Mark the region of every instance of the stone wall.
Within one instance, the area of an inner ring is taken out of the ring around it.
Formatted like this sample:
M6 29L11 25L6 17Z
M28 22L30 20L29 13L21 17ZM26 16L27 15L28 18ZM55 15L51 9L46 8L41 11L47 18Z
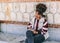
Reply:
M13 21L27 22L29 22L34 16L35 12L35 8L36 4L41 3L42 3L46 4L48 9L47 10L44 14L47 15L48 21L49 23L54 24L60 24L60 18L59 20L60 16L60 2L21 2L19 3L15 2L13 3L0 3L0 20Z

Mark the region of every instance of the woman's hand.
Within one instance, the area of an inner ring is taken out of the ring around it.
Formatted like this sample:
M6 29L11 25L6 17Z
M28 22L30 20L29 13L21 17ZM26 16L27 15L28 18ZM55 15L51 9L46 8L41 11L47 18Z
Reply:
M34 30L33 32L34 34L38 34L38 32Z
M34 30L30 29L27 30L31 30L34 34L38 34L38 32Z

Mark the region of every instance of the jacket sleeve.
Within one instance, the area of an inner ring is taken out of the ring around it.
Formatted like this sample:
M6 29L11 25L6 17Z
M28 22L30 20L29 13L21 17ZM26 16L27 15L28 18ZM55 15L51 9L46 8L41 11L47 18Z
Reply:
M43 26L42 29L41 29L37 32L40 34L44 34L42 35L46 34L47 30L48 32L48 25L47 20L44 20Z
M28 23L27 29L28 29L32 28L32 24L30 23Z
M28 24L27 29L31 29L33 27L34 19L34 17Z

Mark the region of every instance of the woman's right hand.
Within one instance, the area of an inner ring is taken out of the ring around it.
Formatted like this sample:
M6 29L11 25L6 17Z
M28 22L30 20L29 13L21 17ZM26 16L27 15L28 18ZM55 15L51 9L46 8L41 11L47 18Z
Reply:
M38 32L34 30L33 32L34 34L38 34Z

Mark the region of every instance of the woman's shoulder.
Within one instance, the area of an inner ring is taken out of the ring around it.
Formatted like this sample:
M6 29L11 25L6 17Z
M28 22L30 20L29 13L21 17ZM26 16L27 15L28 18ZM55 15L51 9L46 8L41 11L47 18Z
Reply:
M44 22L45 20L45 18L43 16L40 20L40 22Z

